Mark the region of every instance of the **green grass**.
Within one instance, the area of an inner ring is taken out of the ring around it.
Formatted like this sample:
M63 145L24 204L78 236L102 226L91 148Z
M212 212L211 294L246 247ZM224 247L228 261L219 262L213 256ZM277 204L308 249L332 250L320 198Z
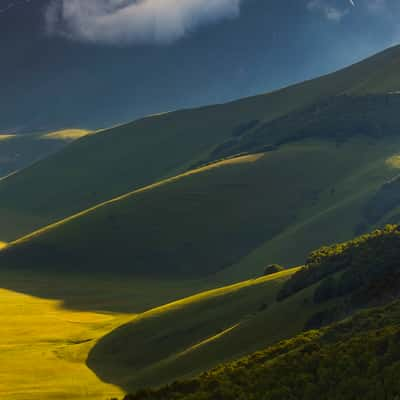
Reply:
M25 168L57 151L61 150L68 143L89 133L88 131L80 130L67 130L56 132L45 133L17 134L0 134L0 178L3 178L21 169Z
M298 332L294 321L290 322L291 328L286 330L282 329L279 314L282 308L275 313L275 297L282 284L297 269L293 269L272 275L209 291L145 312L128 324L123 326L101 340L89 355L88 364L103 380L111 382L127 390L144 385L157 385L187 375L191 375L208 368L225 359L230 359L260 345L260 335L250 327L263 319L263 342L290 335L291 330ZM236 343L239 334L241 344ZM302 316L306 314L303 309Z
M81 400L104 400L123 395L123 390L117 386L104 383L86 364L88 354L97 341L118 327L136 318L147 311L202 291L217 283L204 281L161 281L120 278L116 276L88 276L56 273L52 274L27 271L22 272L1 269L0 312L2 317L0 327L0 397L9 400Z
M89 272L108 271L111 264L115 270L138 276L191 278L205 276L227 269L220 277L228 282L259 275L266 264L276 262L287 264L301 263L308 251L323 244L352 237L356 228L362 221L362 205L385 181L398 174L398 169L386 162L400 147L397 139L368 141L361 137L347 141L339 146L329 141L307 141L283 146L277 151L223 161L158 183L97 206L18 240L1 252L0 261L2 267L42 268L49 270L77 270Z
M66 273L58 271L52 273L48 271L33 270L29 271L25 270L7 269L1 268L0 273L1 287L7 290L25 294L49 300L58 300L67 310L94 311L104 313L140 313L167 303L222 285L223 284L215 279L190 280L176 279L141 279L137 277L121 276L113 273L103 274L86 274L79 271L75 274L70 272Z
M399 374L400 370L400 351L399 340L400 302L395 302L385 307L365 311L339 323L324 329L310 331L273 345L236 361L224 364L193 379L178 381L155 390L143 390L124 398L128 400L189 399L193 400L236 399L250 400L254 399L279 400L295 399L300 400L317 399L329 400L338 399L348 400L363 399L397 399L400 392Z
M298 269L293 269L223 289L223 292L207 292L197 296L187 298L180 302L162 307L140 315L133 321L117 329L98 342L89 355L88 365L103 380L117 385L128 392L146 386L158 386L175 380L193 376L219 364L242 356L263 348L279 340L291 337L302 331L307 321L314 313L327 308L330 304L316 305L311 301L314 288L312 287L282 302L275 302L276 295L282 284Z
M315 250L308 258L305 268L297 268L216 290L203 293L140 315L136 319L117 329L99 341L89 354L88 365L101 377L130 391L146 386L152 387L191 377L218 364L247 355L284 339L292 337L311 326L321 327L349 316L364 308L391 303L398 298L400 281L398 258L399 226L390 226L383 230L378 230L347 242ZM359 331L370 329L367 324L360 324ZM328 275L332 280L327 290L325 279ZM398 318L399 304L395 309L397 317L396 324L400 322ZM358 363L358 355L349 361ZM288 369L297 365L287 365ZM352 322L347 327L353 328Z
M373 141L367 142L361 138L338 148L338 155L343 163L343 167L355 161L357 165L354 169L349 168L342 178L334 182L328 179L329 184L316 201L308 207L296 221L271 239L255 249L230 268L223 272L224 276L234 278L240 277L245 269L250 273L256 273L262 264L276 262L288 265L299 263L310 251L318 247L336 242L349 240L355 235L359 225L366 223L363 211L365 205L384 183L397 176L399 171L396 163L388 162L391 158L390 154L398 154L400 149L398 139L390 139L379 145ZM317 172L324 174L323 167ZM290 243L290 251L288 251L288 243ZM373 229L366 224L367 229ZM332 196L332 189L336 190Z
M205 159L216 146L229 138L238 126L256 120L266 122L330 96L344 94L386 93L400 89L397 67L400 56L400 48L393 48L361 63L333 74L274 92L225 104L158 115L142 119L127 125L119 126L79 140L64 150L5 180L0 183L0 240L9 241L41 227L119 195L150 184L165 177L176 175L200 160Z
M21 273L1 270L0 275L3 287L14 287L14 290L0 289L0 311L6 322L0 325L1 344L0 365L0 396L11 400L34 399L40 400L77 399L102 400L123 394L126 385L117 380L112 384L105 383L101 371L108 371L110 361L107 357L93 361L92 349L109 334L119 337L118 327L125 326L122 332L129 330L117 343L121 344L127 339L131 345L125 347L126 355L136 351L141 354L140 368L144 371L143 383L152 373L144 370L150 365L163 373L172 366L178 372L182 361L188 363L193 355L192 366L197 370L214 363L215 359L197 361L198 353L223 338L225 329L231 325L243 324L260 311L260 306L271 303L281 285L294 271L288 271L255 280L245 281L234 285L204 291L212 282L146 281L112 278L99 275L86 279L80 275L73 275ZM113 357L113 369L122 379L129 380L132 373L132 365L119 364L118 359ZM167 362L161 366L155 361L167 355ZM170 324L178 319L180 324ZM87 364L88 356L91 361Z

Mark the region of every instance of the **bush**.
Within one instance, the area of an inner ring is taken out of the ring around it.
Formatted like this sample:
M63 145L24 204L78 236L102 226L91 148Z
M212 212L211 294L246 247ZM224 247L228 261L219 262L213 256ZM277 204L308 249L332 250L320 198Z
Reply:
M265 268L264 273L263 275L265 276L270 275L283 271L284 269L285 268L278 264L272 264L270 265L269 265Z

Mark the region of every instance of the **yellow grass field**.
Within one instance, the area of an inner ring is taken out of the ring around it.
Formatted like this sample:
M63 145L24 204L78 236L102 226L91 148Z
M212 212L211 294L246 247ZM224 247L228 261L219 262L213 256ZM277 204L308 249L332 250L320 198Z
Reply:
M171 285L161 282L152 284L135 280L128 282L125 290L121 282L110 282L110 286L103 286L104 282L100 279L93 281L93 289L116 310L121 309L118 292L122 290L127 312L113 311L83 311L66 304L64 300L55 300L51 298L61 287L78 301L85 294L86 305L95 310L102 310L100 298L94 297L84 280L70 286L67 278L34 277L29 274L1 273L0 280L11 287L20 285L18 291L0 288L0 399L15 400L108 400L112 398L121 398L124 394L123 389L103 382L87 365L88 355L99 341L122 325L143 322L154 321L157 326L150 327L149 336L155 331L171 328L170 323L160 327L156 323L178 313L181 325L190 324L193 313L200 316L210 326L207 331L194 336L185 352L176 356L186 356L229 332L218 328L225 324L224 317L210 323L208 319L218 304L224 309L231 304L235 324L239 324L244 315L255 308L254 304L264 301L267 293L283 280L297 270L293 269L275 274L212 289L212 282L182 282ZM103 364L96 363L96 369L106 370L110 367L117 370L123 380L129 381L139 370L123 365L119 368L105 356ZM55 293L49 294L45 298L22 293L29 288L43 294L40 290L40 280L47 287L56 289ZM147 335L136 343L134 334L126 349L127 354L133 351L136 346L140 346ZM148 297L143 296L144 291L148 293ZM241 311L236 310L240 304Z
M54 132L47 133L42 135L41 138L45 139L66 140L75 140L87 135L92 134L93 132L85 130L79 129L65 129L67 130L62 130Z
M10 400L50 400L66 399L105 400L122 394L120 389L111 385L104 384L86 365L87 354L101 336L131 319L134 314L122 314L69 311L61 307L61 302L54 300L45 300L3 289L0 289L0 398Z

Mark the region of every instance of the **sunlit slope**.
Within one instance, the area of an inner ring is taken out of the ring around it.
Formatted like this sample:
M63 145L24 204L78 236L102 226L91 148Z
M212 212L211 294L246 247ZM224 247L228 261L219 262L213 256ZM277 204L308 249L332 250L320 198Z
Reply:
M36 298L1 289L0 294L0 311L1 315L0 334L0 398L10 400L37 400L80 399L101 400L122 395L122 391L117 387L103 383L86 365L87 354L100 337L133 317L133 316L70 311L62 308L59 302Z
M400 61L400 50L396 46L368 60L336 73L268 94L240 100L232 103L154 116L108 130L94 136L83 138L67 149L0 183L0 240L10 240L98 203L156 181L166 176L172 176L200 160L205 159L216 146L256 122L263 123L324 98L344 93L351 94L382 93L395 92L400 89L400 79L397 73Z
M376 141L358 137L338 145L328 140L320 141L307 140L282 146L276 151L238 157L212 164L128 194L83 212L18 240L0 253L0 266L8 267L89 272L118 272L150 277L199 277L222 271L221 277L230 281L260 274L264 266L269 262L300 263L311 249L333 241L351 238L363 222L363 204L387 181L398 174L398 169L386 161L400 150L400 139L393 138Z
M222 361L234 358L282 338L287 337L300 331L308 317L316 308L302 304L303 295L296 297L296 301L279 304L275 302L275 297L281 286L297 269L293 269L276 274L202 293L149 311L140 315L132 322L114 331L102 339L89 355L88 364L102 379L117 384L127 390L148 385L157 385L181 377L195 374Z
M79 400L104 400L122 396L123 392L119 387L102 382L86 365L88 354L97 341L120 326L135 319L139 315L149 310L205 290L209 282L166 281L155 281L95 275L34 273L30 271L8 271L0 269L0 296L0 398L10 400ZM220 289L221 296L226 289Z

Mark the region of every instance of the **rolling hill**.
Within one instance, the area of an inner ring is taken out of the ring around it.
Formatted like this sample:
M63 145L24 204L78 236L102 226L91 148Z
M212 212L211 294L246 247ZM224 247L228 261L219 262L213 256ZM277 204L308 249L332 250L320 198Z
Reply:
M107 272L112 264L114 272L150 278L200 278L217 274L220 281L226 283L259 275L267 263L278 262L289 266L300 262L310 250L324 244L347 239L381 222L397 205L391 204L372 221L369 217L366 208L380 190L399 174L398 165L392 162L400 150L400 144L396 126L381 137L373 137L353 128L353 119L341 125L344 132L350 132L345 140L339 141L333 136L304 138L280 145L277 149L227 158L158 182L97 205L10 243L0 254L1 267L94 273ZM326 125L317 123L321 130L331 125L329 119ZM290 252L286 251L288 242L292 243Z
M386 307L365 311L349 319L322 330L307 332L236 361L218 366L194 379L178 381L155 390L141 390L135 394L126 396L123 400L216 399L250 399L285 400L289 398L304 400L317 398L326 400L341 399L345 400L366 398L368 399L397 398L400 392L398 376L400 371L400 363L399 338L400 304L398 301Z
M312 248L338 240L346 240L391 218L396 223L396 185L391 183L398 175L398 162L400 124L396 116L400 98L397 94L397 67L400 61L400 51L397 46L345 70L277 92L227 104L154 116L82 138L61 151L0 182L0 215L6 239L41 225L45 227L11 242L0 253L1 267L94 273L112 271L149 278L164 278L196 279L217 274L217 281L224 284L259 275L267 263L298 264ZM370 215L378 195L388 198L384 207ZM287 242L294 243L287 252Z
M74 129L51 132L45 132L18 134L0 134L0 178L3 178L10 174L27 167L44 158L60 150L73 141L89 133L89 131Z
M190 167L212 158L213 151L233 137L254 129L291 112L338 95L363 96L369 94L378 94L396 93L400 88L400 81L397 73L400 60L400 47L394 47L367 60L339 72L268 94L245 99L226 104L176 112L145 118L129 124L106 130L94 136L81 139L66 149L1 182L0 187L0 240L9 241L104 201L185 171ZM273 138L279 142L292 138L290 130L284 129ZM269 137L265 144L271 145Z
M322 338L330 338L334 347L331 354L349 344L348 339L355 338L353 344L360 343L364 337L374 346L379 332L390 334L397 331L400 323L398 298L400 294L399 244L400 236L399 226L388 226L384 229L375 231L350 241L319 249L311 253L304 267L289 270L198 295L143 313L136 319L120 327L100 340L89 354L88 364L104 381L112 383L131 391L145 386L156 387L179 379L191 377L220 363L239 358L272 345L272 347L231 364L223 365L198 378L196 389L191 390L194 396L212 389L207 384L207 380L214 377L218 382L213 389L217 389L226 383L224 378L219 379L218 374L232 373L231 378L247 369L248 384L248 396L259 390L259 379L271 374L271 380L266 380L262 390L275 390L274 381L281 373L280 367L263 372L256 369L275 365L274 356L288 353L289 358L298 352L294 350L299 347L299 356L303 353L303 345L317 342L314 357L320 357L326 354L322 347L328 344ZM178 395L185 386L183 382L181 388L178 383L148 394L149 398L174 398L172 392ZM322 327L353 315L361 309L385 306L390 305L382 310L361 313L353 319L327 329ZM307 359L298 360L281 367L291 369L312 368ZM394 341L389 364L398 363L399 348ZM349 356L348 367L360 361L358 347ZM325 368L334 369L336 365L329 357ZM285 386L294 378L292 374L282 378ZM146 392L139 392L136 398L146 398ZM315 329L296 338L299 333L310 329ZM232 390L236 391L247 382L243 382ZM343 381L343 377L333 375L335 380ZM223 399L232 398L227 395L221 395ZM281 339L290 339L277 345ZM199 383L205 378L204 387Z

